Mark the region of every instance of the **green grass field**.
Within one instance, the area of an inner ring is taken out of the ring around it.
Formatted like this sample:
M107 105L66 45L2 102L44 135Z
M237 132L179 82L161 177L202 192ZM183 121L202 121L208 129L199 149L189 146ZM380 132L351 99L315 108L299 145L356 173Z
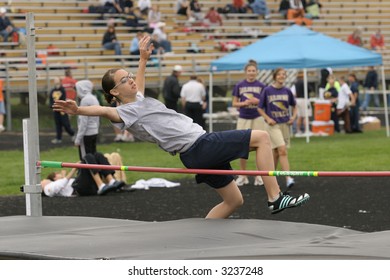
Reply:
M302 171L390 171L390 138L386 138L385 129L376 131L371 131L360 134L340 134L329 137L310 137L310 143L306 143L306 138L294 138L289 152L289 158L291 170ZM99 149L102 153L119 151L123 158L123 164L131 166L174 167L183 167L178 156L172 156L161 150L155 145L148 143L142 143L138 143L99 145ZM21 195L19 189L24 183L24 157L22 151L2 151L0 157L2 165L0 172L0 195ZM58 148L47 151L41 152L40 160L46 160L68 162L78 162L78 154L75 146L66 148ZM128 183L132 183L139 179L146 179L156 177L176 180L193 177L193 175L170 174L164 173L151 173L127 172ZM248 170L255 170L254 153L252 153L248 162ZM43 168L41 176L43 177L54 170L47 168ZM234 161L233 168L239 169L238 161Z

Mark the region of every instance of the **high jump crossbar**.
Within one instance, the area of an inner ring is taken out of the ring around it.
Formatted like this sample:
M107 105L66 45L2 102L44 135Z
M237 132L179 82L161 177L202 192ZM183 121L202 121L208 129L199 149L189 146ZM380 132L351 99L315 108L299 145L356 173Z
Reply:
M52 161L38 161L36 166L46 168L70 168L93 169L109 170L132 171L144 172L167 173L201 174L226 175L237 175L260 176L292 176L315 177L390 177L390 171L276 171L244 170L227 170L205 169L168 168L156 167L123 166L113 165L88 164L78 163L72 163Z

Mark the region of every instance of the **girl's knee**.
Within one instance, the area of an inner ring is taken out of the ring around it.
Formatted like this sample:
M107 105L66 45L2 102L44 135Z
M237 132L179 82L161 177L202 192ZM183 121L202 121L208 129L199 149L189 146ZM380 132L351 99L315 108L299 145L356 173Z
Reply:
M254 147L258 147L261 145L270 145L270 138L268 132L261 130L254 130L252 131L251 140L251 146Z

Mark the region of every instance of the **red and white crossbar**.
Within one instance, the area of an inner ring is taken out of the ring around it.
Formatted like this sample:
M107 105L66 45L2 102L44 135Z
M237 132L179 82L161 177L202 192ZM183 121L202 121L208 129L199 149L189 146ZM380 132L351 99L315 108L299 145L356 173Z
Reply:
M48 168L72 168L93 169L110 170L133 171L143 172L166 173L202 174L227 175L237 175L260 176L294 176L317 177L390 177L390 171L271 171L249 170L227 170L205 169L168 168L155 167L126 166L93 164L73 163L50 161L38 161L37 166Z

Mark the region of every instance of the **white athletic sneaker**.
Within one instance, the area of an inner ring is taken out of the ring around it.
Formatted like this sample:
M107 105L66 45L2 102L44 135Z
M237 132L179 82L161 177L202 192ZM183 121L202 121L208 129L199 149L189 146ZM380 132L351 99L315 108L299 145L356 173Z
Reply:
M287 188L290 188L294 186L295 182L293 178L292 177L288 177L287 180L286 184Z
M239 175L237 179L236 178L236 182L238 186L242 186L248 184L249 184L249 180L248 180L247 176L245 176Z
M257 186L258 185L259 186L264 185L263 181L261 176L256 176L255 178L254 185Z
M0 133L4 131L5 129L6 128L2 125L0 125Z

